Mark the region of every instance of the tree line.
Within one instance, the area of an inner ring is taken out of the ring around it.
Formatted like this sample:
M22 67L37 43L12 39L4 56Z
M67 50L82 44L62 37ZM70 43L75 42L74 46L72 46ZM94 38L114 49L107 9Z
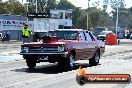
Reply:
M79 28L81 28L86 29L87 21L87 10L89 14L89 30L90 28L99 27L115 27L116 17L116 8L113 8L113 9L110 14L105 11L105 9L101 9L96 7L90 7L87 9L83 9L79 7L74 6L72 3L66 0L60 0L59 2L55 0L37 0L38 6L38 12L44 12L46 8L47 9L73 9L73 11L72 18L74 27ZM17 0L11 0L4 2L0 2L0 14L6 14L19 15L26 16L27 10L27 3L22 4ZM130 8L119 8L119 27L126 28L126 27L130 29L132 28L132 7ZM35 12L35 6L36 0L26 0L30 3L28 3L29 12Z

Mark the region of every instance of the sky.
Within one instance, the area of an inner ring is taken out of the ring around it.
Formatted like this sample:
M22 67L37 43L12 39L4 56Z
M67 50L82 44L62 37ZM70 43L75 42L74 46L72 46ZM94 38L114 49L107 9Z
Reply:
M88 0L67 0L76 6L77 7L81 7L82 9L86 9L88 6ZM92 7L93 7L93 3L98 2L99 1L99 5L98 8L102 8L103 2L104 0L90 0L89 2L89 6ZM126 8L132 7L132 0L124 0L126 5ZM107 12L110 12L112 10L110 5L108 5ZM17 0L21 2L23 1L21 0ZM25 2L26 2L26 0L22 0ZM4 1L8 1L6 0L1 0ZM60 0L56 0L58 1ZM109 1L111 0L107 0Z
M69 1L74 4L74 5L78 7L87 8L88 5L87 4L88 0L67 0ZM90 0L89 3L91 7L92 5L92 4L99 1L101 7L103 5L103 1L105 0ZM132 0L124 0L127 8L132 7ZM111 0L109 0L109 1L110 1Z
M84 9L86 9L88 6L88 0L67 0L69 1L75 5L75 6L80 7ZM104 0L90 0L89 2L89 6L92 7L93 7L93 3L98 2L99 1L99 5L98 8L102 8L103 2ZM126 8L132 7L132 0L124 0L126 5ZM107 12L110 12L111 11L111 7L109 3L108 6ZM107 0L109 1L111 0Z

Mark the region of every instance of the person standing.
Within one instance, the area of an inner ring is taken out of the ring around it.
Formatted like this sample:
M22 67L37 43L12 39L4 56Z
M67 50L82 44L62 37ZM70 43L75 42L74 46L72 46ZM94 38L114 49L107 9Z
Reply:
M27 24L24 24L24 27L22 27L21 32L23 40L23 45L25 43L29 43L30 34L31 34L30 30Z
M10 39L10 33L11 32L7 31L6 36L8 43Z

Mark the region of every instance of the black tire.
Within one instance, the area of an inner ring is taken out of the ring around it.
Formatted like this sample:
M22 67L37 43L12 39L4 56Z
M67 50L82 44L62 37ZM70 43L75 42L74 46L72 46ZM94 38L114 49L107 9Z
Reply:
M97 50L94 55L89 61L90 66L95 66L99 64L100 56L99 50Z
M2 42L4 42L4 39L2 37Z
M74 69L75 65L75 57L72 53L69 55L68 64L67 62L69 69L72 69L70 70Z
M27 60L26 58L27 67L28 65L29 69L34 69L36 65L36 60L32 58L28 58Z
M75 61L75 56L73 54L69 54L69 58L63 60L58 62L59 69L60 68L63 70L70 70L74 69L75 65L74 59Z
M86 83L86 78L83 76L76 76L76 80L78 84L82 86L83 85Z

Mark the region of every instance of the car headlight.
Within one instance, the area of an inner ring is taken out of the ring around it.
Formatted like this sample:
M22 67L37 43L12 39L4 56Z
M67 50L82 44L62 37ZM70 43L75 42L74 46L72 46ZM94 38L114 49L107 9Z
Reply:
M64 51L64 47L62 47L58 46L58 50L59 52L63 52Z
M22 47L21 51L24 52L28 52L29 50L29 48L27 47Z

